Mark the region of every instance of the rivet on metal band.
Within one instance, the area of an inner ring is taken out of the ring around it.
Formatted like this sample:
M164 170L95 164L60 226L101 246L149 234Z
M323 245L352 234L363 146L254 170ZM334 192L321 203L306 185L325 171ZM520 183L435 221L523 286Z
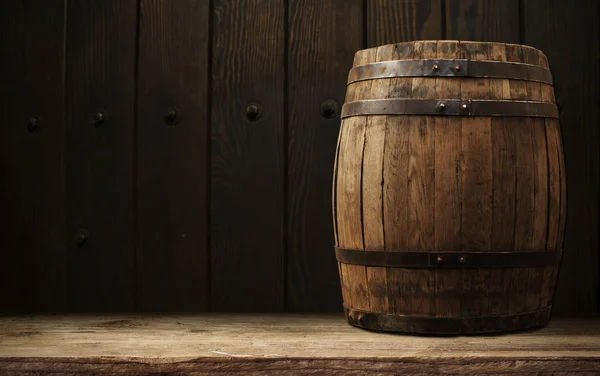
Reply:
M348 84L360 81L385 78L402 77L473 77L524 80L552 84L553 80L551 71L541 66L521 63L483 60L451 59L424 59L420 60L398 60L370 63L354 67L349 71Z
M343 263L370 266L402 267L415 268L469 268L526 267L552 266L557 265L560 259L560 251L554 250L520 251L469 252L463 252L459 251L453 252L446 251L442 252L414 252L408 251L395 252L359 250L339 248L335 247L337 260Z
M376 100L366 100L350 102L343 105L341 116L342 118L354 116L369 115L425 115L448 116L506 116L559 118L558 110L555 104L543 102L523 101L481 100L433 99L380 99Z

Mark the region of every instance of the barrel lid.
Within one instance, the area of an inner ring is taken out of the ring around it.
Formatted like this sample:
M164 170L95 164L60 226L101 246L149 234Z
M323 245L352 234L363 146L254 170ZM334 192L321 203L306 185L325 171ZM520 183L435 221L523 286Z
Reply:
M354 57L354 66L377 61L412 59L422 57L434 57L443 58L464 58L476 60L511 61L537 65L548 68L548 58L541 50L528 45L509 43L460 40L415 40L411 41L383 45L357 51Z

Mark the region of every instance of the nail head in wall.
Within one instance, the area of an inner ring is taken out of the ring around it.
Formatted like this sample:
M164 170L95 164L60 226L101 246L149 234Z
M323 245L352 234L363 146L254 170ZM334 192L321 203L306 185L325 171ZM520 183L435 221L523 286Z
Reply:
M173 126L178 124L180 120L180 114L178 109L173 107L168 109L167 113L164 118L164 122L168 125Z
M336 101L332 99L329 99L322 102L320 111L322 116L328 119L334 118L339 112L339 105Z
M82 229L77 231L75 235L73 240L75 244L78 248L81 248L89 237L89 233L85 230Z
M32 117L28 120L27 127L28 131L32 133L37 132L40 130L40 118L36 117Z
M250 122L254 122L259 120L262 116L263 111L261 105L257 103L250 103L247 105L246 112L246 117Z
M106 112L102 110L95 113L93 119L93 123L94 127L98 128L102 126L105 123L107 116Z

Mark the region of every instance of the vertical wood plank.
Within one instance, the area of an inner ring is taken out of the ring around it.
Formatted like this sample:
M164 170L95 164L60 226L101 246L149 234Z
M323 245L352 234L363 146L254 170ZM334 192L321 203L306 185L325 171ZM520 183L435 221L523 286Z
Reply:
M287 276L286 309L292 311L339 311L341 307L339 300L339 283L335 271L335 257L332 246L331 210L329 190L336 143L340 122L339 114L343 103L348 71L351 67L353 54L362 47L362 0L324 0L291 0L289 4L288 86L288 186ZM326 100L334 100L339 106L334 114L324 113L320 107Z
M398 117L393 124L388 123L386 132L384 160L384 190L383 194L384 206L384 219L385 249L390 252L397 251L405 251L408 247L408 187L407 183L408 167L408 161L406 157L408 153L410 124L409 117ZM406 314L406 297L402 292L405 287L404 280L404 274L408 269L394 268L389 268L387 276L388 288L390 296L391 312L398 314Z
M533 249L546 249L548 220L548 182L547 149L545 129L545 120L541 118L530 119L532 130L533 168L534 177L533 180L533 234L532 239ZM548 268L540 267L529 269L529 274L525 310L530 311L538 308L540 300L540 294L544 287L544 275L548 273ZM529 88L533 87L535 92L539 92L539 86L528 84L529 99L538 95L531 92ZM538 96L535 100L541 100Z
M515 43L519 43L519 0L449 0L445 2L446 6L446 34L448 38L466 40L493 41Z
M370 47L407 41L422 39L437 39L441 38L442 15L441 0L365 0L367 3L367 45Z
M344 173L338 173L337 186L337 199L338 227L339 243L341 248L360 249L364 249L363 231L362 224L361 191L361 172L364 144L364 138L367 116L356 116L345 119L342 124L340 146L340 153L338 161L338 169Z
M362 179L363 225L365 250L374 250L378 251L385 250L384 220L383 209L383 193L384 181L383 177L385 144L388 116L369 116L367 121L362 169L363 173ZM387 267L380 267L370 266L366 268L369 293L369 306L372 311L388 313L390 308L387 287ZM389 93L389 80L371 80L371 93L377 98L387 98ZM391 60L394 49L393 44L377 47L376 61L382 61Z
M354 249L364 249L362 214L362 175L362 164L364 148L365 131L367 116L357 116L344 119L342 126L342 133L340 142L339 169L345 173L338 174L337 185L337 203L339 242L340 247ZM367 283L366 267L361 265L342 264L342 270L344 281L351 296L350 300L351 308L369 310L369 301Z
M70 309L76 311L124 311L134 309L135 256L134 251L133 205L134 85L135 69L137 0L111 0L99 2L72 0L68 2L67 34L66 117L67 132L65 162L66 160L67 236L69 241L83 230L90 235L80 247L70 242L68 248L68 292ZM105 113L103 121L93 120L100 111Z
M385 138L388 116L370 116L367 122L365 134L365 146L362 169L363 173L363 191L363 222L365 250L376 250L380 251L385 249L383 214L383 158L385 150ZM367 267L367 280L369 289L370 309L379 312L388 312L389 306L387 290L386 267Z
M442 251L456 251L461 249L461 172L460 168L461 140L461 120L441 116L435 118L434 134L435 152L435 204L434 215L435 249ZM437 316L460 316L460 300L456 298L455 291L460 291L461 271L440 269L435 271L436 299L435 311ZM459 80L448 78L436 78L436 92L438 98L456 99L460 98L461 85ZM458 58L458 41L438 41L437 48L437 59L451 59Z
M515 250L515 219L516 145L515 127L511 119L504 118L492 119L492 152L493 174L493 208L491 249L495 251ZM513 274L511 270L500 268L490 269L489 314L507 314L509 308L507 301L506 292Z
M571 314L597 311L599 299L599 225L600 157L598 151L600 145L598 127L600 116L597 107L600 97L600 74L598 69L599 51L599 27L598 18L600 4L593 0L586 0L574 2L533 0L523 0L524 43L540 49L548 56L549 64L553 74L556 93L562 104L561 122L567 182L567 218L564 236L564 249L553 312L560 314ZM575 25L572 20L577 20Z
M3 31L0 37L0 98L0 175L2 182L0 205L4 219L0 239L2 258L0 270L0 312L66 311L66 257L64 244L65 222L63 185L64 181L63 155L64 151L64 42L65 5L63 0L0 1L0 21ZM37 128L28 125L29 118L37 118Z
M409 137L408 172L408 224L409 234L407 251L430 251L434 249L434 197L435 187L434 168L435 164L434 133L434 117L419 116L410 118ZM409 301L410 313L435 315L435 300L434 295L435 287L434 275L430 270L418 269L406 270L405 285L408 289L405 295ZM414 77L412 85L412 98L435 98L435 78L428 78ZM437 55L437 43L416 41L415 46L414 59L435 59Z
M284 295L283 287L284 225L284 54L284 33L285 27L284 2L279 0L262 0L247 2L231 0L214 1L213 24L211 180L210 186L211 204L210 234L211 240L211 309L218 311L279 311L283 309ZM262 116L253 122L246 115L246 109L251 102L262 106Z
M533 250L534 248L533 233L534 219L535 214L534 209L534 182L535 176L534 172L533 129L533 121L529 118L521 119L519 124L515 124L516 158L515 217L515 249L520 251ZM526 311L529 277L530 268L515 268L513 271L513 284L511 289L510 302L511 311Z
M337 240L340 247L359 249L364 249L362 214L361 190L365 127L367 118L359 116L344 119L341 124L338 152L336 179L333 184L336 188L336 197L334 202L337 221ZM345 307L368 309L370 303L367 289L368 279L366 267L358 265L348 265L341 263L340 268L340 273L342 284L342 292ZM363 98L370 90L372 82L361 82L358 86L348 87L346 94L346 102ZM377 48L357 52L354 57L353 67L377 60Z
M492 227L491 250L500 251L514 249L515 179L515 137L510 118L492 118L492 167L493 171L492 194L493 199L492 206ZM492 268L489 273L488 310L491 315L508 313L508 305L506 297L506 291L512 277L512 270L500 268ZM510 99L510 79L490 79L490 100ZM506 44L499 43L490 46L490 60L507 61Z
M461 167L462 171L462 249L468 251L489 251L491 246L492 204L492 150L491 127L492 123L490 117L463 117L461 133L462 155ZM462 273L462 288L463 294L470 296L470 299L465 299L461 305L461 313L469 315L485 314L488 310L488 292L489 270L481 269L464 269ZM461 83L461 98L489 98L490 87L488 79L473 79ZM460 42L460 50L461 58L485 60L489 55L489 45L481 43Z
M387 123L384 147L383 176L384 185L383 190L383 202L385 249L390 252L407 250L409 241L409 221L408 202L409 198L408 181L409 161L407 157L409 153L409 138L411 126L411 118L407 116L394 117ZM406 272L410 273L410 269L398 268L388 268L386 279L388 285L390 312L397 314L405 314L410 313L410 285L406 283ZM410 96L413 88L412 78L396 78L391 81L389 97L396 97L406 95ZM396 43L392 57L396 59L412 59L415 54L415 43Z
M534 203L534 162L532 128L532 120L528 118L520 120L519 126L514 125L516 148L516 165L515 210L516 214L515 219L515 249L520 250L533 250L534 246L533 239Z
M209 0L197 0L175 2L164 0L142 0L140 8L138 101L137 154L137 248L139 309L146 311L198 311L207 309L208 286L207 221L207 198L208 76L208 34ZM175 116L169 118L169 110L176 110Z

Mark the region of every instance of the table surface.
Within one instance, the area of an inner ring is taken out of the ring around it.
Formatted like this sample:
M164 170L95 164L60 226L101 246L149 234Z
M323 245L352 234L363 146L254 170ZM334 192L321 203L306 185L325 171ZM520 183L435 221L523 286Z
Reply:
M172 314L168 315L64 315L0 317L0 374L22 374L51 371L61 373L91 372L97 374L142 374L150 369L166 373L221 374L235 371L244 374L317 374L321 371L330 374L372 374L391 375L402 371L406 374L501 373L509 369L512 374L600 374L600 318L553 319L548 327L540 330L512 334L446 337L427 337L371 332L349 326L341 315L255 314Z

